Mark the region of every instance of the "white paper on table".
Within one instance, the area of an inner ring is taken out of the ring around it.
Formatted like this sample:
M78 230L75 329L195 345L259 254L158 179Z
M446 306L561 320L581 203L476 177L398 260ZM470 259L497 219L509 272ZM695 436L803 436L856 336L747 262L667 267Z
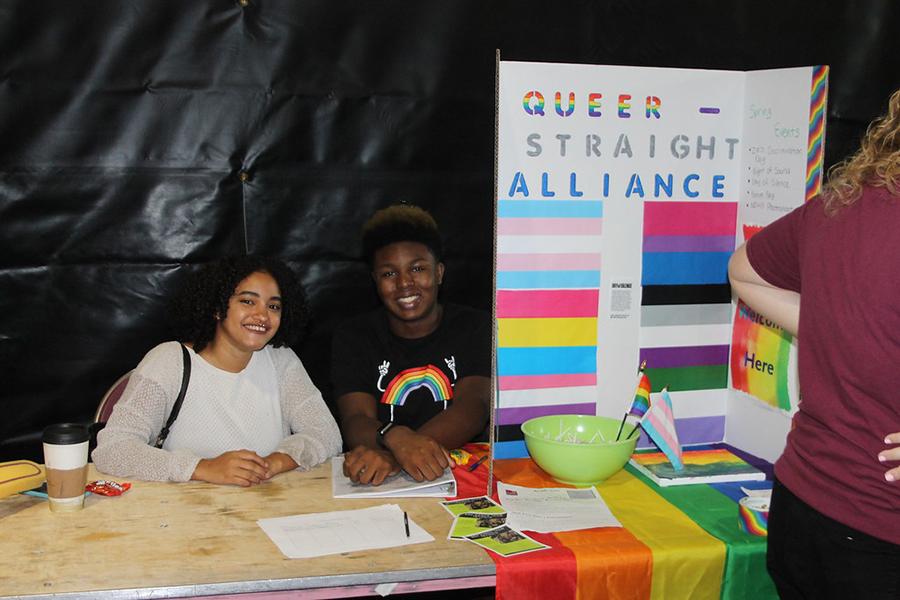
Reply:
M507 511L507 525L514 529L545 533L567 531L599 527L622 527L603 500L596 488L531 488L506 484L498 481L498 494L500 502Z
M401 546L434 541L433 537L409 518L409 537L407 537L404 522L404 513L396 503L363 509L309 514L257 520L257 523L287 558L307 558L345 552Z

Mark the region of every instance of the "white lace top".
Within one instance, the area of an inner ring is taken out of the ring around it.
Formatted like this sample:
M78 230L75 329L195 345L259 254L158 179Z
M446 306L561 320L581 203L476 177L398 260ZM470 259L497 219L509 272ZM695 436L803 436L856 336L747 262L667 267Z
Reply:
M295 353L288 348L267 347L255 353L245 369L237 374L218 369L190 350L192 370L189 385L179 414L162 449L156 449L152 445L171 411L181 385L183 366L180 345L176 342L166 342L150 350L134 371L106 426L98 435L98 445L92 455L97 469L110 475L148 480L188 481L201 458L213 458L229 450L249 449L262 456L278 451L290 455L301 469L309 469L341 451L341 437L334 419Z

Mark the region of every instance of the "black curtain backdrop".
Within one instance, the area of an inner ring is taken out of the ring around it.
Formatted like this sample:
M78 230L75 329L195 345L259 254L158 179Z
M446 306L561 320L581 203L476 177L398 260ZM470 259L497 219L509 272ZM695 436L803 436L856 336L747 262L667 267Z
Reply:
M508 1L488 0L347 2L338 0L66 1L0 0L0 459L40 458L39 431L53 421L89 421L104 390L154 345L167 339L166 303L191 268L226 254L253 252L283 257L301 274L313 311L312 329L297 350L316 381L327 395L330 332L338 321L377 304L366 270L357 258L359 225L376 209L399 200L417 203L432 211L443 230L447 248L444 299L486 308L491 304L492 277L495 48L508 60L747 70L820 64L831 64L826 145L826 167L853 151L868 121L883 110L889 93L900 85L900 5L893 0L821 3L790 1Z

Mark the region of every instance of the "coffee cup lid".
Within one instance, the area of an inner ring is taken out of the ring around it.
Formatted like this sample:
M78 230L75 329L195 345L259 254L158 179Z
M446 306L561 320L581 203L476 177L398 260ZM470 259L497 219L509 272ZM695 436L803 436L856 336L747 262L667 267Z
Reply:
M89 440L89 434L86 426L75 423L61 423L48 426L44 429L42 439L43 443L63 445L84 443Z

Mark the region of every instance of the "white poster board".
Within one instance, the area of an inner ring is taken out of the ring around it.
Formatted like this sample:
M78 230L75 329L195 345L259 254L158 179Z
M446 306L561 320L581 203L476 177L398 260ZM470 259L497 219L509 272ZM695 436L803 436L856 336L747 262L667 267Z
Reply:
M739 242L739 224L775 217L780 212L769 207L798 205L803 201L803 184L796 179L806 172L812 67L753 73L721 71L513 62L500 61L498 97L497 252L498 387L495 456L501 458L526 455L519 425L529 418L549 414L598 414L620 418L633 399L638 365L645 359L654 390L670 386L679 435L684 445L720 441L726 438L729 360L734 310L727 282L726 262ZM779 153L766 156L766 168L777 168L788 185L755 182L747 138L764 147L771 136L784 137ZM769 109L778 126L764 130L749 107ZM775 197L758 216L750 199L771 191Z

